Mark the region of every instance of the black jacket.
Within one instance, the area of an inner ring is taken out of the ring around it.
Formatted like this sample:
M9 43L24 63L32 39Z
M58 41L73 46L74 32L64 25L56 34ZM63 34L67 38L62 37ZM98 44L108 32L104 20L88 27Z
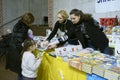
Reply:
M56 22L54 27L51 33L47 39L49 42L57 33L58 29L59 29L64 32L67 31L66 33L71 29L69 28L73 27L73 23L69 20L66 20L62 23L57 22L59 21Z
M94 19L90 19L92 20L76 23L78 24L74 24L74 28L71 28L70 32L68 33L69 37L69 40L74 39L75 39L79 40L84 48L88 47L88 43L90 40L92 44L102 52L103 52L106 47L108 46L108 42L109 42L107 37L106 36L101 30L99 27L99 25L95 23ZM84 27L85 31L85 33L90 37L86 38L84 32L82 31L82 27Z
M20 54L22 50L22 44L27 37L28 39L28 32L29 26L28 26L20 20L21 21L17 21L19 22L13 27L13 30L11 38L9 45L10 47L9 46L9 51L7 55L6 62L6 69L10 69L10 70L15 72L19 74L21 74L21 58Z

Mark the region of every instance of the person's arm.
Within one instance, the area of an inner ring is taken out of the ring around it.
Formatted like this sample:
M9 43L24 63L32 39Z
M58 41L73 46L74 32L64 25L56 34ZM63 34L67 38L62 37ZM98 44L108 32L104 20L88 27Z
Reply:
M57 32L59 27L59 23L57 22L56 22L54 27L52 31L47 39L47 41L49 41L54 37Z
M60 43L58 44L64 44L64 43L72 38L74 34L74 28L75 28L73 24L70 20L67 20L66 27L67 27L67 31L64 36L62 36L59 38L58 39Z
M28 31L28 37L32 39L33 39L34 35L33 36L33 32L30 28Z
M64 34L66 35L60 37L55 41L54 42L49 44L51 49L52 46L52 48L57 47L62 45L73 37L74 33L74 25L73 24L69 19L66 24L67 29L66 27L67 31L68 32Z

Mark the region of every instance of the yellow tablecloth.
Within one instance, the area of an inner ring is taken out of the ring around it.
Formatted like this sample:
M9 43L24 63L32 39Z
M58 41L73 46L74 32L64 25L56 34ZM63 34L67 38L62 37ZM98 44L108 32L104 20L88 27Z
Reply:
M64 62L61 58L55 58L51 56L46 53L43 55L43 59L40 66L38 70L38 75L37 80L86 80L86 73L83 72L69 66L68 63Z

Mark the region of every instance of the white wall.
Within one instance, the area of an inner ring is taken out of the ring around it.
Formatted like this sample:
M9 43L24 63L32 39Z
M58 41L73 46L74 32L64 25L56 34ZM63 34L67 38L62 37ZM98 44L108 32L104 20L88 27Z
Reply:
M95 13L95 0L54 0L54 22L55 22L57 17L56 16L57 12L62 9L66 10L69 14L70 10L74 9L75 8L81 9L83 12L87 13L91 13L95 19L99 21L99 17L100 18L115 17L117 14L119 19L120 17L120 11L111 12L105 13Z
M17 17L22 15L26 12L28 11L29 12L33 13L34 17L35 17L35 21L34 24L38 24L39 25L44 24L43 20L43 16L48 16L48 0L2 0L3 4L2 6L3 8L3 23L5 23ZM7 28L11 28L11 30L16 22L12 22L14 23L9 24L4 27L4 30L7 30L5 29ZM5 32L7 31L5 31L3 31Z

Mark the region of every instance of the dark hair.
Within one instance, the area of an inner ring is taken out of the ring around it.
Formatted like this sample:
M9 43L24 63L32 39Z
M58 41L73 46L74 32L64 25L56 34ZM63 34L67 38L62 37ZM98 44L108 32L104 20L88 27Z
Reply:
M24 51L27 51L28 50L30 46L35 45L35 41L32 39L29 38L25 40L23 44L23 49L21 53L21 57L23 55Z
M74 14L76 16L80 16L80 21L86 21L92 19L92 15L90 14L86 14L88 13L84 14L81 10L77 9L73 9L70 11L70 15Z
M32 13L26 12L28 13L26 13L23 15L21 20L26 23L29 24L33 23L34 21L34 17Z
M30 46L35 45L35 43L33 39L31 39L29 38L25 40L23 44L23 48L26 52Z

